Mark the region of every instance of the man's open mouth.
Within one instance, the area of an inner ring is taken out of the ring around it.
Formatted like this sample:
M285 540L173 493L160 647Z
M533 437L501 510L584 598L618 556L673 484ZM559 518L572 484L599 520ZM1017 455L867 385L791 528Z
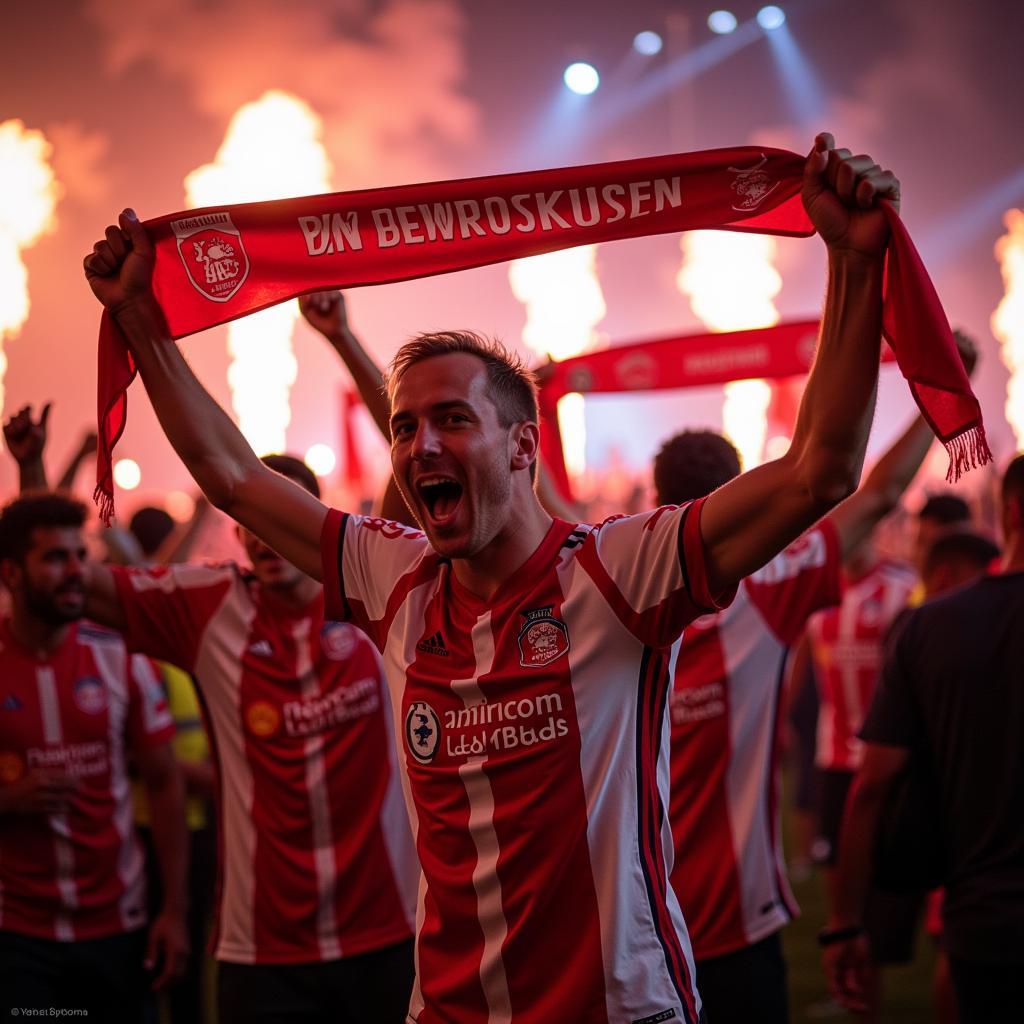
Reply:
M449 521L454 515L460 503L463 493L463 486L454 478L442 475L432 475L422 477L416 481L416 489L431 520L440 525Z

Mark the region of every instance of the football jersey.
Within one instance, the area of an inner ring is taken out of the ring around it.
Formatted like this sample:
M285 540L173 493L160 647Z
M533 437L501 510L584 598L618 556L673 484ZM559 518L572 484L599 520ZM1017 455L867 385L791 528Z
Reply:
M755 943L782 927L797 910L785 877L778 817L777 736L782 670L788 646L797 639L812 611L839 601L841 567L838 535L828 521L813 529L740 584L735 600L726 610L694 620L674 649L674 680L670 703L671 727L671 793L670 814L676 856L671 881L681 905L697 961L722 955Z
M291 613L265 599L255 578L228 564L220 566L183 565L151 570L116 570L115 578L128 625L125 636L130 646L181 667L195 676L210 737L218 790L218 890L212 946L217 959L233 963L280 964L328 961L383 948L411 937L418 870L398 775L386 692L378 652L353 625L324 620L322 593L307 608Z
M915 586L916 577L907 566L884 560L879 562L862 578L848 586L838 607L815 613L807 623L807 637L820 701L816 745L816 763L820 769L856 771L862 758L862 743L857 736L871 702L882 664L884 639L890 624L907 603Z
M120 635L83 621L70 626L66 640L49 657L40 659L16 641L5 620L0 626L0 784L14 784L33 769L71 777L77 782L64 810L53 814L6 815L0 821L0 929L45 939L71 941L106 937L142 928L146 924L144 858L135 834L126 759L132 749L146 750L169 741L175 731L154 666L141 656L130 657Z
M418 906L417 975L408 1018L417 1024L527 1024L679 1021L695 1024L699 1011L691 952L679 906L668 883L673 843L667 817L669 650L687 622L716 606L707 584L698 502L581 527L556 520L532 556L485 602L467 590L420 532L382 520L330 511L323 532L324 580L329 613L357 622L382 650L401 744L410 809L424 876Z

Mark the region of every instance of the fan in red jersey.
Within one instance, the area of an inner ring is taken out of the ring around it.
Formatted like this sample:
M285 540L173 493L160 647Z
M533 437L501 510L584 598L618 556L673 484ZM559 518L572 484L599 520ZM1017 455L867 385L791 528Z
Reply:
M829 247L831 280L821 338L790 454L731 481L704 500L586 527L550 519L533 492L539 438L535 383L504 349L464 332L424 335L400 349L388 378L395 480L424 531L332 510L265 468L185 365L152 294L153 244L138 220L126 213L84 261L91 286L130 342L141 376L167 435L210 500L306 573L324 579L328 613L342 614L363 626L382 652L396 710L410 807L424 876L418 911L417 977L408 1017L417 1024L506 1020L518 1024L697 1021L701 1014L685 926L667 877L673 844L668 819L668 651L689 621L728 603L738 582L764 565L857 486L878 373L883 261L889 228L877 200L898 201L898 182L868 157L854 157L821 134L805 165L804 204Z
M218 901L212 944L218 963L218 999L221 1024L251 1021L261 1014L288 1021L402 1021L413 980L412 934L417 865L398 778L389 702L377 651L354 625L325 619L323 587L245 530L239 534L253 567L183 565L147 570L94 567L89 580L90 613L122 631L131 648L180 666L195 677L214 754L218 781L219 845ZM272 454L265 465L318 496L316 476L297 458Z
M137 1022L141 1017L146 986L144 960L158 966L158 988L182 974L188 953L185 913L186 840L183 784L169 747L173 724L154 668L145 658L128 656L123 638L82 620L88 567L82 530L86 510L79 502L57 494L39 493L16 499L0 514L0 575L11 597L11 614L0 626L0 997L11 1014L26 1008L78 1011L108 1022ZM155 813L153 832L165 895L163 909L151 927L147 946L143 853L133 830L127 761L131 756Z
M797 911L785 875L778 816L778 738L783 666L789 646L798 638L810 613L840 601L841 556L859 543L896 504L925 458L934 437L924 419L918 417L875 466L860 489L824 520L741 583L731 607L696 619L673 649L673 687L671 697L671 798L669 808L676 857L670 878L687 923L696 962L697 980L710 1019L717 1024L743 1024L752 1019L783 1024L789 1019L784 961L778 932ZM653 473L658 504L680 504L710 493L740 474L740 457L730 442L711 431L685 431L665 443L654 460ZM968 338L956 334L967 372L973 370L976 350Z

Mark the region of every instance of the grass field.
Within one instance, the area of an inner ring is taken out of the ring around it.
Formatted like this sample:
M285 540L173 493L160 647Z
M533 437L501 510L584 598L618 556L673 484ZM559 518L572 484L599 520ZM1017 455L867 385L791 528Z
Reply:
M801 916L782 931L788 968L791 1020L793 1024L800 1024L813 1019L831 1021L837 1024L856 1021L856 1017L842 1014L825 1018L810 1018L806 1008L825 999L826 989L815 935L825 923L826 903L821 873L816 871L809 879L792 887L801 909ZM932 1020L930 985L934 963L934 947L927 935L919 934L916 942L914 963L906 966L886 969L884 976L883 1024L926 1024Z

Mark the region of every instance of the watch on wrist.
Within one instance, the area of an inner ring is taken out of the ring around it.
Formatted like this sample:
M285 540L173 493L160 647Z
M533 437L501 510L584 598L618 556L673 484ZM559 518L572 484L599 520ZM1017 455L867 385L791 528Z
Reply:
M818 933L817 940L819 946L825 947L857 938L864 934L864 929L862 925L856 924L832 930L827 929L823 929Z

